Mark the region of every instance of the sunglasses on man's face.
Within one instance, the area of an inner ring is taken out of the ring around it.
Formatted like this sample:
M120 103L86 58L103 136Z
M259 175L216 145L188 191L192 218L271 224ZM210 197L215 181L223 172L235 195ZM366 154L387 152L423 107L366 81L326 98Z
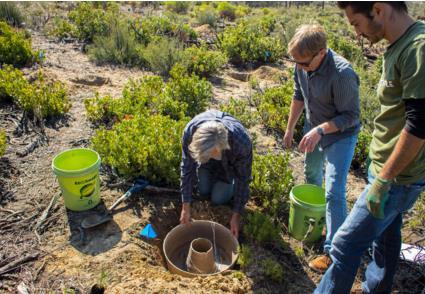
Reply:
M303 67L310 67L311 64L316 56L320 53L321 49L317 52L317 53L313 55L309 62L300 62L294 59L291 58L287 59L291 62L293 62Z

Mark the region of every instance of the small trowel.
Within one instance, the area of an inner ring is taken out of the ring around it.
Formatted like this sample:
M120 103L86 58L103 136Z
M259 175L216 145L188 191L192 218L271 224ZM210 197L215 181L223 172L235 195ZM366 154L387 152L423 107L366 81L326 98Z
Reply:
M112 220L112 212L119 204L125 200L130 198L132 195L141 191L147 186L148 186L148 182L139 178L130 189L113 203L105 214L98 214L96 213L85 217L81 223L81 227L85 229L92 228Z
M109 221L113 219L112 211L121 203L125 200L129 199L133 195L145 189L157 192L167 192L178 193L179 190L164 188L157 187L149 185L148 181L141 179L137 179L132 187L123 195L119 198L110 206L108 210L105 214L101 214L95 213L84 218L80 225L84 229L92 228Z

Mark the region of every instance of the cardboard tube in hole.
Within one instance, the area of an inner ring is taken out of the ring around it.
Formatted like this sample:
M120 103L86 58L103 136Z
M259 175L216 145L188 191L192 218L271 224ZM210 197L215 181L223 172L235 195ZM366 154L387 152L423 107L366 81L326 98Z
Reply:
M201 238L197 238L192 241L189 248L188 256L186 261L186 265L189 272L201 274L210 274L216 272L216 267L213 246L209 239Z
M165 238L163 244L163 250L169 271L186 277L209 276L221 273L232 268L237 259L237 252L239 244L237 240L231 233L229 229L220 224L214 222L202 220L198 220L187 224L181 224L172 229ZM208 274L191 272L187 265L188 254L192 241L199 238L208 239L212 245L213 256L215 260L216 270Z

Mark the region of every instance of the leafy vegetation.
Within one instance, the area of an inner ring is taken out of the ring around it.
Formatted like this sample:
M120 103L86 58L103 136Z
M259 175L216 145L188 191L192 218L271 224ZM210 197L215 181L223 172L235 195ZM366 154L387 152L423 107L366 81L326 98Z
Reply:
M0 4L0 21L4 21L8 23L9 25L14 26L16 27L21 25L24 21L24 17L20 10L17 6L16 3L8 1L1 1Z
M70 108L66 90L63 84L59 82L47 82L41 71L38 73L37 77L33 83L29 83L23 76L21 71L10 66L6 66L4 69L0 70L0 99L10 99L14 101L26 112L39 118L45 118L49 116L60 115L66 113Z
M183 14L187 12L191 5L191 2L187 1L166 1L165 4L166 9L170 10L176 13Z
M252 175L253 179L250 186L253 199L258 202L259 207L261 207L272 216L277 216L279 212L287 208L288 195L293 185L293 178L291 169L289 165L289 154L281 154L277 155L269 154L263 155L255 154L252 170Z
M168 76L171 69L174 65L182 60L182 51L180 43L174 39L163 37L165 38L159 38L149 43L145 49L143 49L142 54L143 58L145 59L148 66L152 71L163 76Z
M279 241L280 232L280 228L274 224L272 219L269 215L258 212L254 212L247 215L247 222L243 228L243 233L248 237L253 240L257 241L259 243L271 243Z
M269 258L264 259L266 260L261 261L261 265L265 274L265 276L276 282L280 283L283 281L284 271L283 273L283 268L275 259Z
M361 168L366 172L367 172L366 167L368 166L369 160L369 146L371 142L372 137L370 133L367 131L363 130L359 133L357 143L355 147L354 158L353 156L352 166L355 168Z
M236 118L247 128L249 128L257 124L259 120L258 112L250 109L251 107L248 102L239 99L235 99L231 97L228 103L219 105L221 106L221 111L226 112L230 114Z
M252 247L247 244L242 244L238 249L238 258L237 263L243 268L247 268L251 265L253 261L254 254L252 251Z
M7 145L6 134L3 130L0 129L0 157L2 157L5 153Z
M279 40L271 36L269 29L261 25L261 19L259 23L253 23L249 24L245 21L241 21L236 27L228 27L221 36L221 49L228 55L230 62L231 62L237 65L241 65L245 63L262 62L274 62L284 55L284 49Z
M112 63L132 66L139 65L143 65L145 62L140 53L142 46L137 43L134 33L129 27L125 21L115 20L110 23L107 35L95 36L94 39L93 45L89 46L88 53L92 60L93 60L99 64Z
M12 65L16 67L20 67L31 64L36 60L37 53L32 51L31 46L31 39L24 31L10 27L6 22L0 21L0 64L8 64Z
M68 16L71 23L75 25L75 35L81 40L92 41L95 36L99 36L106 35L108 31L109 25L113 20L117 18L117 14L119 13L119 7L117 4L110 2L99 3L89 2L79 2L77 6L74 10L70 12Z
M92 139L93 148L99 153L102 158L103 162L117 169L120 175L124 177L142 177L154 183L177 186L180 178L180 173L179 166L181 158L181 149L180 145L181 135L186 124L187 120L176 121L168 117L160 115L152 115L150 116L138 115L134 117L115 124L111 130L101 128Z
M198 24L202 25L207 24L211 26L212 27L216 27L217 22L219 18L219 15L215 8L210 5L207 3L202 3L202 4L196 7L195 10L195 14Z
M227 59L225 55L221 52L217 51L209 50L205 44L203 44L199 47L194 45L188 48L184 51L183 58L182 62L187 69L190 73L194 73L199 76L204 77L208 77L217 73L219 69L223 67L227 63Z

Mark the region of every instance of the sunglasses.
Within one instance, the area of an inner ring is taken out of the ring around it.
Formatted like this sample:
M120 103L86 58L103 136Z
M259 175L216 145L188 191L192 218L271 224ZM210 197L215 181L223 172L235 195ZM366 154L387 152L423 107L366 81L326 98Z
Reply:
M294 59L290 58L286 59L289 61L297 64L298 65L305 67L309 67L313 61L315 57L319 54L322 49L320 49L317 53L313 55L313 56L310 60L309 62L300 62Z

